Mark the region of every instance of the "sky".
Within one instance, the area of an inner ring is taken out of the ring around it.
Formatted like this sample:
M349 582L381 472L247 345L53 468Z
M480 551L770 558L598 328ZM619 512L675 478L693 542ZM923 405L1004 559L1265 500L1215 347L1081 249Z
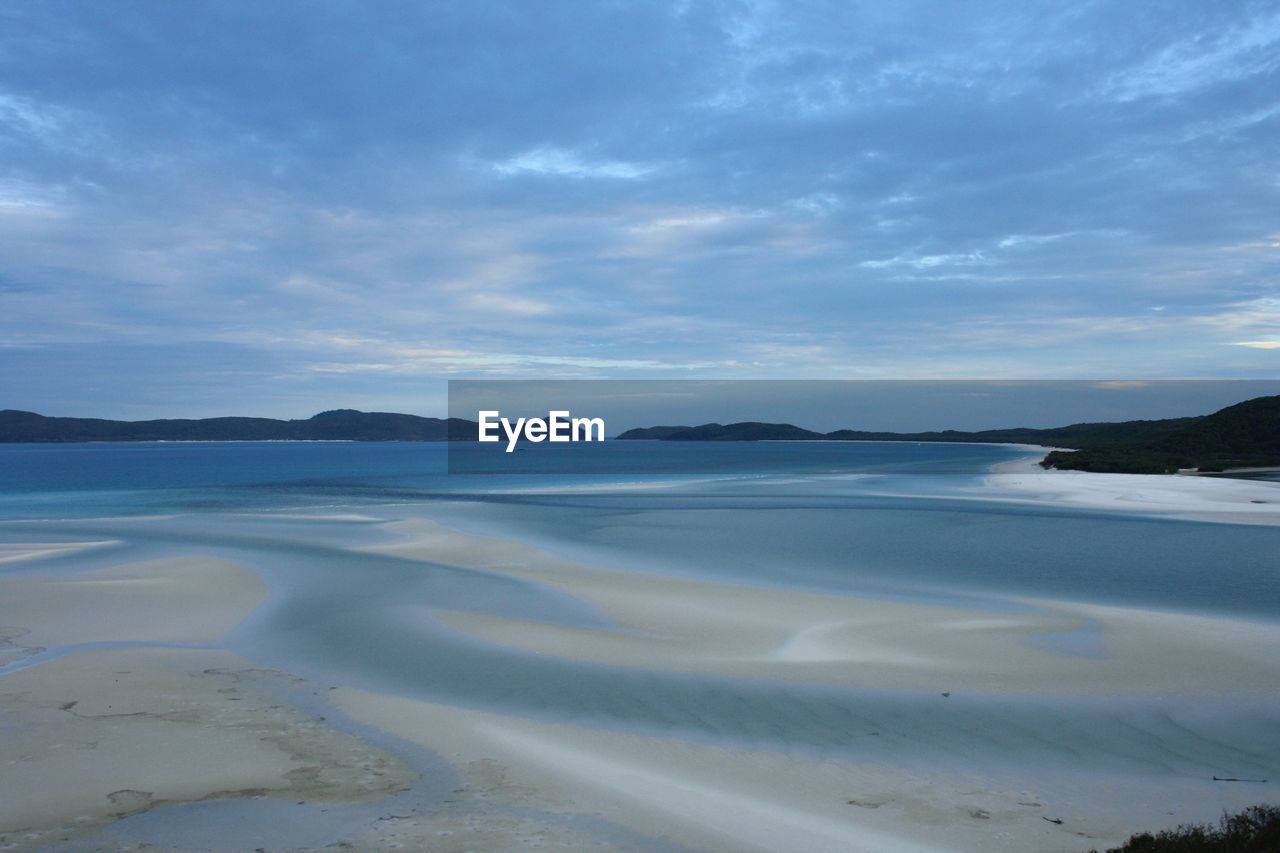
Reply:
M50 414L131 418L236 414L295 417L338 406L442 415L448 378L771 379L1135 379L1280 377L1280 6L1273 2L873 2L527 2L38 2L0 0L0 406Z

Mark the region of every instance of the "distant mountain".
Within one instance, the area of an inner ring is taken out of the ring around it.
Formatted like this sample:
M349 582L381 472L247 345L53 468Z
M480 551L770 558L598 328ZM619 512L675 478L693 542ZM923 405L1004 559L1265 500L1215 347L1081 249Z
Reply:
M626 431L618 436L619 439L640 440L664 440L677 433L686 432L696 429L708 429L721 427L721 424L708 424L697 428L686 426L656 426L644 428L637 428Z
M83 418L48 417L26 411L0 410L0 442L167 441L260 441L285 440L412 441L474 440L477 433L476 422L460 419L441 419L391 413L370 413L347 409L322 412L306 420L280 420L264 418L234 417L124 421Z
M1049 429L1018 428L969 432L951 430L916 433L873 432L843 429L824 434L785 423L746 422L692 426L659 426L629 430L618 436L618 440L709 441L815 440L1020 443L1066 448L1050 452L1040 464L1053 468L1132 473L1165 473L1187 468L1215 471L1243 467L1280 465L1280 395L1245 401L1205 416L1106 423L1084 423ZM132 421L53 417L17 410L0 410L0 442L345 440L352 441L414 441L475 440L478 426L474 421L342 409L323 412L304 420L234 417Z
M1085 423L1050 429L1017 428L969 432L952 430L911 433L841 429L825 434L786 424L744 422L725 425L714 423L694 427L680 426L663 426L628 430L617 437L624 440L719 441L794 440L947 442L1023 443L1062 447L1081 448L1110 445L1119 442L1143 442L1167 436L1202 419L1192 417L1162 420L1109 423Z
M714 424L705 424L697 427L677 428L662 439L673 441L739 441L824 439L824 435L789 424L778 424L755 422L742 422L728 425ZM628 433L623 433L619 438L628 437Z
M1269 396L1233 405L1211 415L1157 420L1144 420L1110 423L1083 423L1048 429L1018 428L969 432L951 430L915 433L875 432L844 429L823 434L787 424L748 422L687 427L668 426L629 430L617 436L619 440L714 441L809 440L1021 443L1072 449L1050 452L1041 463L1044 467L1128 473L1166 473L1189 467L1213 472L1230 468L1280 465L1280 396Z

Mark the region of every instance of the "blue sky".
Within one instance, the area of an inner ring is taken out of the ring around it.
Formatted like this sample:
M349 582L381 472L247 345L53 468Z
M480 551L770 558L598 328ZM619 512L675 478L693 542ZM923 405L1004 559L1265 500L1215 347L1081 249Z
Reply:
M440 414L446 378L1278 378L1280 373L1280 8L1276 3L794 2L34 3L0 2L0 405L54 414L129 417L229 414L300 416L335 406Z

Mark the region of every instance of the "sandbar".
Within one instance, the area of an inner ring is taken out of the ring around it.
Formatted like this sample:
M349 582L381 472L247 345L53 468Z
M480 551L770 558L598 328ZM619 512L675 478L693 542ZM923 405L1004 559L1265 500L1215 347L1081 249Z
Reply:
M266 598L266 587L248 568L223 560L196 556L116 566L81 574L0 577L0 663L9 663L0 681L0 789L0 849L33 849L70 841L161 805L210 800L267 797L303 802L357 803L385 797L409 786L417 774L399 758L326 724L321 717L291 705L287 694L306 685L287 674L259 668L217 645L220 638Z

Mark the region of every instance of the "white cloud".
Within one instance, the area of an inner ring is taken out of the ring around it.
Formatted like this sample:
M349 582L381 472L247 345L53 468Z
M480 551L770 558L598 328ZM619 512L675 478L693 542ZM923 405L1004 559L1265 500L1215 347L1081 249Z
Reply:
M466 301L466 305L474 310L521 316L543 316L552 313L551 305L543 301L508 293L483 292L471 294Z
M559 355L537 355L525 353L493 353L459 350L432 350L401 346L397 352L387 352L390 357L375 361L321 362L308 365L307 372L323 374L388 374L443 375L461 373L485 373L505 375L530 371L565 370L590 372L598 370L680 371L712 369L722 366L721 362L708 361L684 362L649 359L614 359Z
M1096 237L1111 238L1128 236L1126 231L1114 229L1092 229L1079 231L1075 230L1057 233L1041 234L1012 234L1002 239L996 244L998 248L1007 249L1025 246L1038 246L1059 241L1065 239L1079 237Z
M828 214L841 208L842 203L839 197L832 193L820 192L793 199L786 204L786 206L805 214L821 216Z
M713 227L724 224L732 219L738 218L738 214L730 211L709 211L705 212L692 212L654 218L632 226L630 230L639 233L678 231L689 229Z
M505 176L524 174L553 175L582 179L611 179L636 180L656 171L658 167L652 164L610 160L590 160L572 150L550 147L539 147L525 152L507 160L492 164L493 170Z
M1034 246L1052 242L1075 235L1078 232L1065 232L1056 234L1033 235L1027 234L1015 234L1004 238L998 242L997 246L1003 249L1012 248L1024 245Z
M858 266L871 269L882 269L900 267L907 267L922 270L946 266L977 266L991 263L980 249L968 252L931 255L915 255L905 254L886 259L863 261Z
M32 100L0 92L0 122L10 127L15 127L37 136L46 137L59 133L65 123L60 111L41 106Z
M328 278L297 273L291 273L275 285L275 290L293 297L351 304L358 303L359 299L344 283Z
M1280 13L1256 19L1223 34L1215 39L1210 34L1198 33L1168 47L1141 65L1127 70L1110 81L1109 92L1116 100L1129 101L1143 97L1174 95L1227 80L1266 74L1280 67Z
M42 186L24 180L0 178L0 214L52 216L64 213L67 206L68 194L63 186Z
M1247 330L1272 331L1280 328L1280 297L1263 297L1227 305L1224 311L1195 318L1196 322L1228 332L1237 332Z

